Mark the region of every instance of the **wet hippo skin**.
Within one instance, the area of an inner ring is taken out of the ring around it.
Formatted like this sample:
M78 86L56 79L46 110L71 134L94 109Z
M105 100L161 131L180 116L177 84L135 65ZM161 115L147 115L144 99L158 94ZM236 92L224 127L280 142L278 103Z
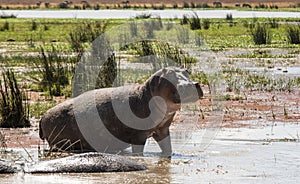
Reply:
M15 164L15 163L3 160L0 160L0 174L4 174L21 172L28 173L85 173L108 172L122 172L135 171L146 170L146 167L122 156L103 153L92 152L88 153L84 153L57 159L52 160L42 161L37 163Z
M42 118L39 125L39 134L41 139L46 139L50 146L58 150L66 150L83 152L88 151L94 151L112 153L118 153L132 145L132 153L142 154L146 141L149 137L153 137L159 145L162 151L162 155L168 156L172 154L169 127L176 113L181 107L182 103L196 102L204 95L199 84L191 81L186 70L179 68L170 67L159 70L148 79L144 84L92 90L84 93L72 99L66 101L48 110Z

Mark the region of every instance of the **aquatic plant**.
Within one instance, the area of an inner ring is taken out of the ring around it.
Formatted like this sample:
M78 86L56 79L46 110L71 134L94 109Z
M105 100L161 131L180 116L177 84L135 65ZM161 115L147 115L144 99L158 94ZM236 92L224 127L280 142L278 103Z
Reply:
M68 42L70 43L71 47L72 50L77 53L78 57L78 61L80 59L82 55L85 50L85 44L88 43L92 43L94 40L105 32L108 26L108 22L106 21L97 21L95 22L91 22L85 23L76 27L72 30L69 33L69 37Z
M300 24L298 25L290 25L288 26L286 31L287 33L288 42L291 44L300 44Z
M70 79L72 76L73 71L74 73L74 62L71 57L70 57L61 51L60 51L58 47L52 45L50 49L50 50L45 51L45 47L40 47L40 56L35 61L36 66L39 70L40 74L42 75L42 79L40 80L37 78L31 77L37 82L38 82L42 90L43 91L48 91L50 96L59 96L63 95L62 92L62 88L65 87L70 84Z
M185 25L189 23L189 20L187 15L183 15L183 17L180 22L181 25Z
M14 72L8 69L3 69L2 67L2 79L0 82L0 117L1 115L0 123L0 127L7 128L28 127L30 126L29 115L29 104L26 97L25 92L21 90L15 76Z
M77 66L76 74L74 77L75 82L73 88L77 90L73 90L73 96L77 96L86 91L101 88L112 87L114 83L117 76L117 65L115 53L110 43L105 34L99 36L91 45L91 55L87 56L83 56Z
M170 64L175 63L179 66L182 66L186 68L190 68L192 64L196 62L197 61L193 58L176 46L170 45L168 42L150 41L145 40L134 44L130 46L133 50L135 50L140 57L146 57L145 59L152 64L154 71L162 67L170 66ZM150 56L152 58L147 58Z
M262 24L259 23L255 24L254 28L250 28L250 33L251 31L252 38L255 44L259 45L264 44L269 44L271 41L271 36L270 32L265 24Z
M129 24L131 36L133 37L137 37L138 35L138 27L136 22L132 21L129 23Z
M37 30L38 26L37 22L34 20L32 20L31 27L31 31L33 31Z
M6 20L3 26L0 30L2 31L9 30L9 22L7 21Z
M279 24L277 20L274 18L273 19L269 19L268 24L269 24L271 28L278 28Z
M189 21L191 30L196 30L201 29L201 22L199 17L196 12L195 14L194 12L194 14L190 19Z
M184 44L188 44L190 41L190 31L184 27L178 27L177 30L176 35L179 42L179 43Z
M224 18L228 21L233 21L233 17L231 13L227 13L229 14L226 14L226 18Z
M204 19L203 22L203 28L207 30L208 29L209 29L211 23L209 19Z

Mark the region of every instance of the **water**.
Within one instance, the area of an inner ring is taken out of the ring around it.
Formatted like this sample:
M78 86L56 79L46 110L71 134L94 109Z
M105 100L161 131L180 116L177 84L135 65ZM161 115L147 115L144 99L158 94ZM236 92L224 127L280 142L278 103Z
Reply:
M286 66L282 67L276 67L272 68L260 67L245 67L244 69L254 72L257 72L271 75L275 76L275 75L279 76L278 75L294 77L300 77L300 66Z
M211 145L203 151L198 148L201 143L201 137L206 130L200 129L195 129L194 125L186 125L186 130L176 130L176 127L172 132L172 139L174 150L174 154L171 161L157 157L159 149L154 141L150 139L146 146L145 153L146 157L131 157L135 160L148 166L149 170L140 172L118 173L69 174L28 174L0 175L0 183L73 183L156 183L259 183L297 183L300 179L299 171L300 167L300 147L299 137L300 127L299 123L282 123L270 122L270 123L256 126L255 128L228 128L220 129L217 135Z
M227 10L177 10L171 9L169 10L3 10L1 14L9 15L13 14L20 18L87 18L116 19L132 18L137 15L144 14L148 14L149 13L154 16L159 16L162 18L181 18L184 14L192 15L195 11L200 18L225 18L227 14L231 13L234 18L240 18L267 17L274 18L278 17L285 18L300 18L300 12L278 12L256 11L249 11Z

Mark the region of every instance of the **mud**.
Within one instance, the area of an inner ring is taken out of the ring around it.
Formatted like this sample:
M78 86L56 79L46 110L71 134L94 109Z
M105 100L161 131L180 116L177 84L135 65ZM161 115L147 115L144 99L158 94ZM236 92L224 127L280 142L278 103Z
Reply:
M195 124L186 124L187 130L174 130L172 133L172 140L174 149L174 153L171 160L166 159L162 159L158 156L159 148L154 140L149 140L146 146L145 157L129 157L140 163L143 163L150 169L146 171L118 173L70 174L28 174L0 175L0 179L1 183L69 183L80 183L84 182L93 183L193 183L195 182L204 183L296 183L300 180L298 172L300 165L299 134L300 127L299 123L264 122L261 126L256 126L256 128L222 128L218 129L217 135L207 149L201 150L202 141L201 137L206 130L202 129L195 130Z

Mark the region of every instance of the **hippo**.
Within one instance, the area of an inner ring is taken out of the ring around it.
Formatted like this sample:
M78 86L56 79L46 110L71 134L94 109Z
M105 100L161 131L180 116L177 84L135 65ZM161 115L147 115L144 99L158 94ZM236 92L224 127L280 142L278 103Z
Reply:
M32 163L18 164L10 161L0 160L0 174L6 174L22 172L27 173L79 173L114 172L119 172L140 171L148 169L143 165L139 164L122 156L96 152L90 152L88 153L83 153L61 158L51 160L41 161L36 163Z
M132 85L91 90L80 95L72 99L67 100L48 110L41 119L39 125L39 135L41 139L46 140L52 149L73 151L78 152L94 151L112 153L117 153L131 146L133 154L142 155L147 138L153 137L162 150L161 154L169 157L172 153L169 128L177 111L181 109L181 104L196 102L203 96L203 92L199 84L191 80L188 73L185 69L174 67L168 67L160 70L153 74L145 83Z

